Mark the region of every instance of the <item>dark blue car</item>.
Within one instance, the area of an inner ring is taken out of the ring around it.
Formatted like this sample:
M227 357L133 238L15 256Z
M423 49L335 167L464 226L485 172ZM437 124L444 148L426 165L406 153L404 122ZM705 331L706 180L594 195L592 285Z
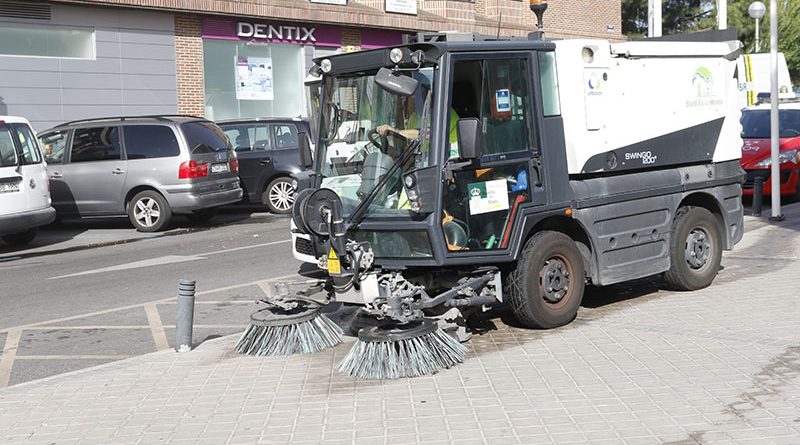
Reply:
M300 118L256 118L258 119L235 120L217 122L229 139L237 154L239 162L239 174L241 186L244 190L244 201L251 203L263 203L271 213L284 214L290 212L294 201L294 189L290 175L301 171L299 151L299 135L303 134L308 140L310 132L308 121Z

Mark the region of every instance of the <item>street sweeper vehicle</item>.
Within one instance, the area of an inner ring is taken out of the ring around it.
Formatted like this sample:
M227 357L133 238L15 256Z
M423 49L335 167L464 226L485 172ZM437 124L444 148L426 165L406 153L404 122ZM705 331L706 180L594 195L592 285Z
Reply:
M298 188L292 219L297 250L315 259L325 276L312 281L277 284L242 336L235 349L256 356L314 352L339 344L344 332L359 338L338 369L357 378L380 379L429 374L463 361L467 348L442 329L442 319L462 320L496 305L508 307L522 327L546 329L565 325L575 318L587 285L604 286L661 273L674 289L693 290L709 286L719 270L722 252L742 239L740 140L736 61L740 46L734 36L713 34L706 41L655 40L615 43L599 40L496 39L473 35L441 33L421 36L405 45L315 59L314 71L322 77L316 91L320 118L313 162L309 150L301 155L309 168L296 177ZM359 308L348 320L337 315L342 308Z

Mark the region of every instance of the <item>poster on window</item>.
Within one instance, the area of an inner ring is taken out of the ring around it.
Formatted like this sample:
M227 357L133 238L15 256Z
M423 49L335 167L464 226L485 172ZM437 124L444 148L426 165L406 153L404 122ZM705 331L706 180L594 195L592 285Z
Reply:
M236 96L238 100L273 100L273 82L271 58L255 57L243 57L235 56L236 72Z

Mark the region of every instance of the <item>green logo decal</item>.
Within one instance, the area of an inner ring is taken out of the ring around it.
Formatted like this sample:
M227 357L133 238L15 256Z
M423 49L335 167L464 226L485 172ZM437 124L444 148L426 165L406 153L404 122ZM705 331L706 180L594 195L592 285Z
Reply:
M697 97L705 97L714 95L714 88L713 79L710 70L705 67L699 67L695 72L692 78L692 83Z

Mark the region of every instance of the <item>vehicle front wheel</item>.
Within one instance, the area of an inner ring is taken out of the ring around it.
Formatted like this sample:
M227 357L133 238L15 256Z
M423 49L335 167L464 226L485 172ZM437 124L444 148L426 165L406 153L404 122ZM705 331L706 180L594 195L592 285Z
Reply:
M271 213L278 214L286 214L291 212L295 197L295 191L290 178L284 177L280 177L271 181L262 194L262 201Z
M525 327L547 329L565 325L575 318L583 296L585 281L585 275L583 259L574 241L565 234L551 231L544 231L538 233L528 240L521 253L516 268L507 275L505 294L518 321Z
M11 246L20 246L25 245L32 241L35 237L38 231L38 228L33 228L26 231L17 233L4 235L1 237L5 243Z
M141 232L156 232L164 229L170 221L172 216L172 211L165 199L157 192L151 190L147 190L139 193L132 199L128 207L128 213L130 221L137 230Z
M695 290L706 287L711 284L718 272L721 261L721 237L717 221L713 214L705 208L687 206L679 209L673 223L673 235L670 253L671 268L663 275L670 288L678 290Z

